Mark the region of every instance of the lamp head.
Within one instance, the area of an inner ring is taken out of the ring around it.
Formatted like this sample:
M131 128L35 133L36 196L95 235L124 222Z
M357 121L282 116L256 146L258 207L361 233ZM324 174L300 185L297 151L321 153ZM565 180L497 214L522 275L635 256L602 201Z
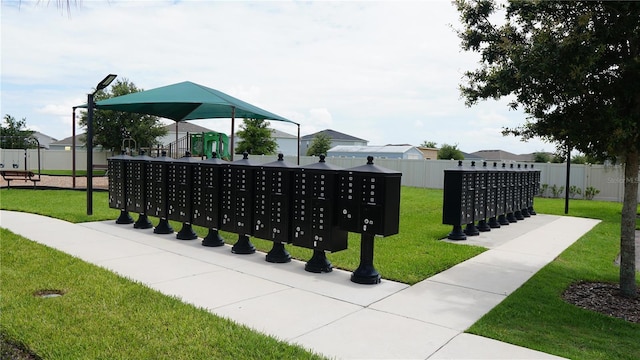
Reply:
M105 88L110 85L110 83L118 76L114 74L108 74L104 79L99 82L96 88L96 92L101 90Z

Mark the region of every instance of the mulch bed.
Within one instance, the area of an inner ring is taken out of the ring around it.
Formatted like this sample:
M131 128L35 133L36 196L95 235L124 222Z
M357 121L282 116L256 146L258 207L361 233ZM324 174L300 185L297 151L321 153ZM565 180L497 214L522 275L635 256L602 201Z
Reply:
M579 282L572 285L564 292L562 296L565 301L581 308L601 313L605 315L622 319L635 323L640 323L640 292L633 298L623 297L620 292L620 288L618 284L595 282Z

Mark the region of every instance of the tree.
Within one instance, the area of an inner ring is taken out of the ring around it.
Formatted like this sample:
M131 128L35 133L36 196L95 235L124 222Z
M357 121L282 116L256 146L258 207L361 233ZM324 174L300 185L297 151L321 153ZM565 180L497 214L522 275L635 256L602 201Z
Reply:
M533 155L534 158L534 162L539 163L546 163L551 161L551 158L549 154L543 151L539 151L541 152L535 152Z
M269 123L262 119L247 119L245 118L241 126L241 130L236 133L242 139L235 148L235 154L241 154L245 152L255 155L271 155L275 154L278 147L277 142L272 138L273 130L269 128Z
M328 151L331 147L332 140L327 134L319 133L314 136L314 137L306 153L307 156L313 156L326 155Z
M620 242L621 253L620 286L622 294L632 297L636 295L635 268L635 234L640 144L640 8L640 2L624 1L510 1L504 5L497 5L493 0L457 0L456 4L464 28L458 32L464 50L476 52L481 55L480 68L465 73L466 84L461 85L461 92L469 107L480 100L510 96L512 108L521 108L528 116L525 124L515 128L505 128L503 133L519 136L524 139L539 137L566 149L570 147L594 156L617 156L624 160L625 180ZM505 15L503 21L496 15Z
M99 110L95 109L93 118L94 124L94 137L93 142L94 146L101 145L105 149L113 151L119 151L123 146L123 140L129 138L133 139L138 147L152 146L158 137L166 135L167 131L156 116L108 110ZM143 91L143 89L138 89L134 83L125 78L121 80L119 79L113 84L108 92L104 90L98 91L95 96L95 102L136 92ZM87 113L83 111L80 121L80 125L86 128L87 122ZM86 144L86 134L81 140Z
M589 161L588 160L586 156L582 154L577 154L579 155L574 155L571 159L571 164L585 164Z
M464 156L461 151L456 147L459 145L451 145L444 143L438 151L438 159L443 159L447 160L451 159L458 160L463 160Z
M436 142L432 141L423 141L423 143L419 146L423 147L430 148L436 148L437 144Z
M32 140L32 138L34 131L28 130L26 128L26 117L21 120L17 120L12 116L6 113L4 117L4 125L0 126L0 135L1 137L0 148L9 149L16 149L37 148L37 142Z

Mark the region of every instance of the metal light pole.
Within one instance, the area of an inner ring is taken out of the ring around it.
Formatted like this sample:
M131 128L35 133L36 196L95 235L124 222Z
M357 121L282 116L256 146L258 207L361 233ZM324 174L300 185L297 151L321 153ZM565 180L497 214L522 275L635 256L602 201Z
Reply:
M94 97L97 92L107 87L118 75L110 74L103 79L103 80L99 82L94 92L88 94L87 107L88 105L87 124L87 142L86 140L87 149L87 215L92 215L92 211L93 173L93 126L94 104Z

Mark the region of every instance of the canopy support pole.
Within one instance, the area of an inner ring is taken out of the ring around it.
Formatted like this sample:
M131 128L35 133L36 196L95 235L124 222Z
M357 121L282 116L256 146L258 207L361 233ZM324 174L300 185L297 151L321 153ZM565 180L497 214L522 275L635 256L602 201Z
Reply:
M300 128L300 124L297 124L297 165L300 165Z
M235 116L235 107L234 105L231 109L231 125L230 144L230 160L233 161L234 153L235 155L234 142L234 136Z
M76 138L75 129L76 115L75 110L76 112L76 107L73 107L72 110L72 163L72 188L75 189L76 187Z

